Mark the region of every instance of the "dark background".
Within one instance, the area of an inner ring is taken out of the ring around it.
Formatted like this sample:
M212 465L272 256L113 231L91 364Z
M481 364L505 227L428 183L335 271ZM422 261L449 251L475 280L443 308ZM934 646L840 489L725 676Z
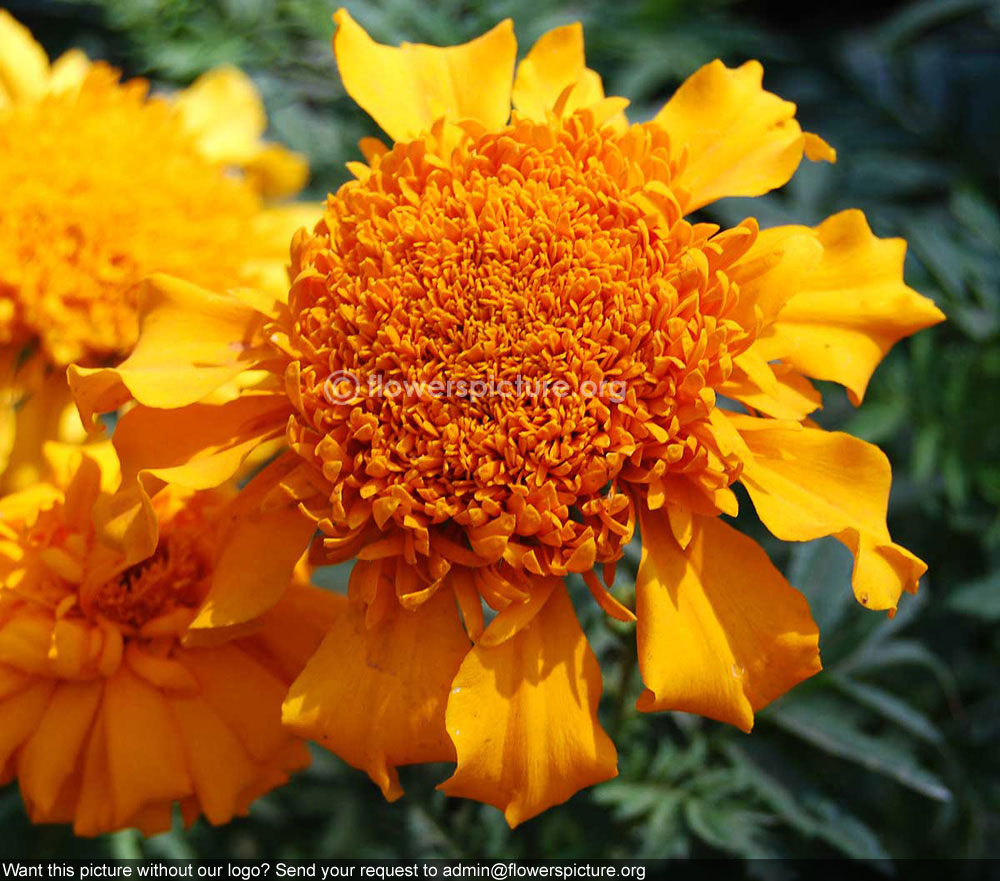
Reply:
M752 736L680 713L641 717L632 708L639 689L631 631L580 606L606 675L602 720L620 748L620 775L510 832L494 808L445 799L433 789L448 773L446 766L402 769L407 797L389 806L362 774L319 751L312 769L257 803L249 817L217 830L204 823L144 842L131 830L94 841L77 841L63 828L30 827L15 787L0 791L1 848L6 857L348 857L849 856L863 859L1000 856L1000 635L1000 395L1000 258L1000 4L983 0L930 0L921 3L611 2L381 0L345 3L378 40L451 43L474 37L508 14L515 20L522 52L549 27L579 19L585 23L589 64L604 75L608 92L632 97L632 119L651 116L683 78L716 56L733 65L754 56L765 64L765 86L798 103L803 126L829 140L841 154L836 167L806 165L784 191L759 200L730 200L705 213L727 225L753 213L765 225L793 221L813 224L846 207L863 208L878 235L904 235L910 244L906 279L945 309L950 321L898 346L877 372L863 407L854 411L839 388L827 385L821 422L878 443L890 454L895 476L890 522L894 537L931 565L918 596L905 598L894 621L855 605L849 585L850 558L832 539L795 546L764 542L793 583L806 593L821 627L825 671L764 712ZM375 128L343 93L329 46L335 4L329 0L108 0L86 3L33 0L9 4L53 56L74 44L164 88L183 86L215 63L237 63L252 75L266 98L274 137L309 155L313 170L310 194L318 198L347 178L342 163L358 156L356 142ZM740 526L763 538L747 503ZM619 578L634 574L638 552L633 547ZM340 571L322 575L332 586L344 581Z

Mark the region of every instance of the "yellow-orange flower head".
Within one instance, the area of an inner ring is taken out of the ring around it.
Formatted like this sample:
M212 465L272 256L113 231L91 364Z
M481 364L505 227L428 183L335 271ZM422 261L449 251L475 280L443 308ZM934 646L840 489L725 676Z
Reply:
M69 363L106 364L118 360L135 343L138 282L154 271L167 271L212 286L251 284L280 290L285 283L289 236L302 221L319 213L304 206L268 207L264 197L293 194L303 185L307 171L303 158L260 140L267 122L252 81L235 69L221 68L204 75L188 89L170 98L151 96L145 80L121 82L117 71L72 49L52 64L27 30L0 8L0 192L4 193L0 222L0 479L5 490L37 479L37 451L45 437L69 438L68 422L58 420L68 402L63 371Z
M751 344L753 331L734 318L739 289L726 274L756 239L753 223L712 239L716 227L689 224L671 187L674 172L667 133L648 123L621 133L584 111L542 124L525 119L461 143L445 164L421 142L400 145L373 160L370 173L333 196L314 237L298 239L289 309L295 320L290 342L298 360L299 438L322 434L315 453L331 482L335 511L370 508L381 529L391 520L427 555L428 530L449 522L464 527L472 547L490 564L499 558L535 574L579 572L618 558L632 534L634 513L623 483L644 485L682 474L715 490L729 485L736 467L726 467L705 428L716 389L730 377L734 359Z
M134 399L114 435L129 472L102 533L118 545L149 505L157 480L202 487L228 478L257 445L284 436L290 449L242 491L293 540L310 541L309 515L322 533L312 550L320 561L354 560L347 605L287 696L283 719L370 775L389 799L401 795L397 765L455 761L444 791L496 805L513 826L616 772L615 748L596 720L602 675L574 613L562 576L578 572L605 613L635 625L643 690L638 709L696 712L750 730L756 711L820 668L817 630L805 602L756 544L718 516L738 512L733 484L742 483L764 525L783 541L834 535L855 554L854 595L868 608L894 610L902 592L915 590L925 564L891 539L886 523L890 467L878 448L810 422L821 399L810 378L839 381L857 404L878 362L898 340L944 316L902 281L904 242L875 238L860 211L844 211L814 228L787 226L761 230L752 218L727 231L688 219L692 212L724 196L758 196L787 183L803 158L833 161L834 150L795 122L795 106L764 90L760 65L711 63L695 73L651 121L629 125L623 99L605 97L599 76L586 68L579 25L545 34L515 69L516 44L509 21L461 47L380 46L342 11L334 46L345 88L394 142L362 142L366 163L350 163L356 179L329 197L322 221L292 241L293 282L286 300L240 291L218 294L163 276L147 283L139 344L117 370L70 369L70 381L85 419ZM633 591L615 584L615 566L638 525L643 549ZM233 626L246 618L231 594L212 588L210 622ZM198 339L186 334L191 312L204 316ZM256 562L244 568L261 585Z
M215 567L233 513L231 493L216 489L200 493L168 491L157 496L158 541L152 554L134 564L96 542L91 517L118 476L111 449L99 446L83 449L48 447L57 469L52 481L0 498L0 723L5 733L0 750L0 774L18 780L29 815L37 822L71 822L78 835L93 835L133 825L150 834L171 828L173 804L179 803L188 824L203 813L214 823L225 822L309 761L303 744L280 728L280 704L286 688L320 639L337 599L298 580L282 601L254 626L240 633L214 634L191 629L216 574Z

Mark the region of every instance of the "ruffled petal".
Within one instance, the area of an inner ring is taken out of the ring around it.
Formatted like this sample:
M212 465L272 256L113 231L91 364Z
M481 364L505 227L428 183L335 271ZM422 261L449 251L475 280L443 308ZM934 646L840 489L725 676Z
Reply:
M240 167L253 179L265 197L277 197L297 193L305 183L308 175L308 165L304 157L276 144L266 144L261 141L267 126L265 108L253 81L236 67L222 66L206 73L175 97L174 104L188 130L194 134L201 152L209 159Z
M216 825L227 822L239 811L241 791L253 783L258 773L258 768L229 727L222 721L209 703L200 697L170 699L169 706L192 779L194 792L208 821Z
M78 89L85 80L93 65L86 53L79 49L73 48L62 54L52 65L48 85L48 92L53 93L67 92Z
M804 597L791 587L756 543L716 518L695 516L691 540L683 552L674 539L665 512L650 512L639 506L643 550L637 579L638 655L645 690L636 704L641 711L676 710L700 714L748 731L753 727L754 713L803 680L819 671L818 631Z
M281 432L290 410L287 399L280 395L247 395L220 405L196 404L174 410L160 410L143 407L135 407L119 420L113 440L122 464L122 486L114 495L101 499L95 507L95 520L103 541L123 553L128 565L143 559L155 550L158 533L156 518L151 503L152 496L168 483L191 489L205 489L221 485L238 471L245 459L268 437Z
M447 707L447 728L456 749L458 764L454 775L439 787L449 795L471 798L491 804L503 811L511 828L552 806L564 802L582 788L617 776L617 755L613 744L598 722L597 711L602 685L600 667L581 629L564 585L554 589L544 607L526 627L498 646L477 645L469 653L455 677Z
M255 645L261 646L270 663L281 678L291 682L299 675L326 635L336 618L346 612L348 602L346 596L298 580L284 595L281 601L260 618L258 628L248 640ZM305 580L309 571L300 566L301 578Z
M685 210L691 211L724 197L761 195L782 186L792 177L805 153L811 159L835 160L835 153L816 136L803 133L795 117L796 105L762 89L763 67L755 60L733 70L717 60L704 66L686 80L654 120L667 131L676 155L686 152L686 162L675 183L691 195Z
M28 812L35 822L51 821L62 787L77 771L79 759L99 706L103 689L103 682L62 682L54 691L45 713L20 755L18 763L18 780Z
M270 465L243 488L224 515L225 521L220 531L220 549L214 566L210 589L191 628L228 627L254 619L275 605L289 587L296 564L307 548L316 528L314 521L300 510L296 499L281 494L279 502L267 498L297 462L291 454Z
M394 603L376 626L366 627L364 604L352 603L334 622L331 630L299 678L292 684L284 708L284 724L318 742L353 766L366 771L390 801L403 795L395 766L415 763L453 761L456 753L445 729L445 707L451 682L470 646L450 591L440 591L411 612Z
M108 680L105 687L103 710L110 790L105 790L115 808L112 829L124 825L132 815L148 804L182 798L191 791L192 785L177 729L163 695L124 665Z
M242 166L245 174L265 199L278 199L295 195L301 191L308 181L309 175L308 159L302 154L292 151L280 144L274 143L261 143L255 152Z
M719 389L720 393L764 414L776 418L800 422L822 406L821 394L809 382L788 365L777 363L766 365L771 381L762 382L737 366L730 378Z
M46 469L42 454L44 443L49 440L81 442L86 434L81 424L63 371L47 371L37 382L33 381L24 390L25 396L16 408L3 417L3 426L0 430L0 451L5 443L1 437L10 431L10 444L5 470L0 452L0 492L6 493L27 487L44 479Z
M574 87L561 109L564 114L598 103L605 97L599 74L586 68L585 62L583 29L581 24L575 23L550 30L538 40L518 66L512 92L513 107L523 115L537 121L545 121L547 113L553 110L566 89Z
M345 90L379 125L395 141L414 140L430 132L434 122L443 118L450 122L474 119L490 130L497 130L505 124L510 112L511 85L516 55L516 43L511 20L505 20L484 35L462 45L443 48L420 44L404 43L398 48L375 43L345 10L341 9L335 15L338 28L334 41L334 49Z
M891 474L889 462L879 448L847 434L735 415L731 419L743 437L752 456L744 464L741 478L764 525L780 540L801 541L832 535L849 547L855 556L853 583L855 595L862 604L873 609L894 609L903 590L914 591L927 566L903 547L892 543L886 523Z
M255 152L267 126L265 108L253 81L239 69L229 66L221 66L202 75L174 97L173 103L185 126L196 138L200 150L208 159L240 165L248 160Z
M131 398L150 407L176 408L202 400L220 386L256 364L260 351L255 345L256 311L238 298L216 294L192 284L163 275L155 275L144 283L139 305L140 337L130 357L116 368L68 368L69 382L85 425L92 424L94 414L115 410ZM197 328L192 327L192 315L197 316Z
M862 212L851 210L830 217L813 232L824 248L822 259L814 270L805 277L798 292L783 307L768 334L758 344L767 357L778 357L810 377L842 383L855 405L861 402L872 373L891 347L901 339L944 320L945 316L930 300L908 287L902 279L906 244L902 239L880 239L873 235Z
M201 695L236 736L246 751L256 762L265 763L278 754L292 736L281 727L280 708L287 684L260 660L241 648L241 642L232 642L217 647L193 649L181 653L178 658L197 680Z
M0 703L0 774L5 769L12 755L32 736L47 710L55 685L54 681L43 679L30 684L5 697Z
M739 286L739 300L731 316L747 329L755 329L772 323L785 305L802 287L803 281L819 264L823 256L823 248L812 230L806 227L787 226L758 231L751 247L729 271L730 279Z
M44 50L34 39L29 30L14 19L6 10L0 9L0 108L10 104L39 99L47 89L49 73L49 60Z

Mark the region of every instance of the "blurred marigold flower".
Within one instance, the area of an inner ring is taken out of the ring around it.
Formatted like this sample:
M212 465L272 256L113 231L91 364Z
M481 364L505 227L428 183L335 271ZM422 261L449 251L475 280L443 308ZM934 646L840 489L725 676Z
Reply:
M107 443L82 448L52 444L45 449L55 469L52 480L0 498L0 769L6 781L16 777L28 811L34 822L72 823L76 834L89 836L134 825L149 834L169 829L175 802L189 824L202 814L217 825L247 811L249 803L309 763L305 743L282 728L280 708L285 692L325 633L340 597L310 586L301 571L280 601L261 618L231 632L192 628L208 587L240 540L245 514L231 491L163 491L154 500L161 528L152 554L132 564L95 541L91 511L107 501L118 476L113 451Z
M293 241L293 283L286 301L240 291L222 295L161 275L145 288L139 345L117 370L69 370L83 418L136 400L114 436L129 471L105 539L118 543L148 505L152 477L198 487L225 480L259 442L284 434L290 450L247 487L270 499L289 498L314 519L321 533L312 550L318 561L354 560L348 605L284 704L286 722L369 773L390 800L402 794L395 767L415 762L458 762L444 791L494 804L513 826L616 772L616 750L596 719L602 676L574 612L563 578L578 572L608 616L636 623L643 710L688 710L750 730L756 711L820 668L817 631L806 604L756 544L719 518L737 513L733 484L742 482L766 526L779 538L798 541L834 534L855 553L854 590L871 609L894 609L902 591L915 589L925 564L891 540L886 524L890 465L876 447L809 421L821 399L807 377L840 381L858 402L877 363L897 340L944 317L902 281L904 242L875 238L859 211L841 213L818 226L760 230L752 218L727 231L685 217L721 196L757 196L786 183L803 157L833 160L833 149L797 124L793 105L763 90L760 64L731 69L716 61L695 73L651 122L628 125L624 99L604 96L599 76L585 67L581 27L562 27L543 36L515 71L516 42L509 21L462 47L379 46L342 10L334 47L346 89L395 142L364 141L354 180L329 197L323 221ZM639 523L643 547L636 588L613 593L616 565ZM218 599L210 623L230 627L242 620L239 607ZM220 403L209 396L239 376L243 394ZM458 389L499 381L509 393L469 395ZM193 313L202 316L196 339L187 330Z
M69 403L63 369L72 361L99 365L117 360L134 344L136 332L136 284L153 271L171 272L208 286L247 284L276 288L286 286L288 242L296 227L319 216L319 206L265 206L264 198L295 194L305 182L308 167L301 156L260 140L266 126L263 106L250 79L235 69L223 68L208 73L174 98L150 97L144 80L121 83L117 71L73 49L51 64L28 30L0 9L0 190L3 194L0 231L0 470L11 459L4 486L11 489L37 478L36 455L43 438L69 434L62 406Z

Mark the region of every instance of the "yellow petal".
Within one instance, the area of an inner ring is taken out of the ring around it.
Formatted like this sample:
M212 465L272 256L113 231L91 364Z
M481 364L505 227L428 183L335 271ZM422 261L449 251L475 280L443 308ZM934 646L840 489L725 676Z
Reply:
M803 596L789 585L757 544L717 518L695 517L692 539L684 552L673 539L668 518L663 512L650 512L639 506L643 549L637 581L638 648L640 669L646 689L636 704L641 711L680 710L727 722L747 731L753 727L754 713L804 679L819 671L818 632Z
M732 317L747 329L754 329L761 323L769 325L789 300L801 289L804 280L822 260L823 248L810 228L789 226L759 231L751 248L729 271L730 279L739 286L739 300Z
M563 107L563 114L600 102L604 97L600 76L585 67L584 42L582 24L575 23L550 30L539 39L518 66L512 92L513 106L523 115L534 120L544 122L548 111L552 111L564 91L571 86L575 88Z
M236 67L222 66L203 74L192 85L175 96L174 105L186 128L196 137L199 148L206 157L212 160L241 165L254 155L267 125L264 105L252 80Z
M903 268L906 246L902 239L879 239L872 233L862 212L851 210L832 216L814 231L824 250L822 259L777 316L764 351L787 362L810 377L838 382L846 387L853 403L860 404L873 371L895 342L946 318L931 300L910 289L903 281Z
M753 456L744 465L741 478L764 525L779 539L799 542L833 534L851 549L856 561L852 580L855 594L861 603L872 609L894 609L903 590L914 591L927 566L905 549L893 543L885 523L891 478L890 464L879 448L846 434L733 415L732 420L744 438Z
M494 648L478 644L467 656L453 681L447 709L447 727L459 758L455 774L439 787L449 795L477 799L501 809L511 828L570 797L582 788L617 775L617 759L614 745L599 724L596 713L602 688L600 667L581 630L565 587L559 584L532 622L511 639Z
M65 373L59 369L46 372L43 378L30 389L12 417L10 428L13 432L13 440L0 486L3 492L15 491L40 481L46 476L47 469L42 455L44 443L49 440L80 441L84 433L73 404Z
M5 9L0 9L0 108L6 104L39 99L46 90L49 73L49 60L44 50L34 39L29 30L19 23Z
M297 194L308 182L309 171L308 161L304 155L294 152L279 144L269 143L261 143L256 150L242 165L247 177L254 183L257 190L267 199L276 199ZM320 216L318 211L315 220Z
M131 397L149 407L168 408L180 407L203 399L221 385L254 366L260 353L255 347L256 311L236 298L217 294L186 282L163 275L155 275L145 282L140 297L140 337L131 355L118 368L68 368L69 382L85 425L92 424L94 413L115 410ZM197 316L197 328L192 327L192 315Z
M334 49L345 90L379 125L395 141L414 140L430 132L433 124L443 118L448 121L475 120L490 130L497 130L505 124L510 112L511 85L516 55L516 43L511 20L505 20L484 35L462 45L443 48L419 44L404 43L397 48L376 43L342 8L335 15L338 28L334 41Z
M799 422L821 407L822 403L820 394L809 382L788 365L780 363L767 365L773 374L773 383L766 388L737 366L730 378L719 389L720 393L771 417ZM749 352L756 351L752 346Z
M832 160L834 154L815 135L807 139L794 117L796 106L762 89L763 69L758 62L752 61L732 70L717 60L703 67L685 81L654 120L668 132L676 156L686 151L687 161L675 183L691 194L685 210L692 211L718 199L731 196L757 196L784 185L794 175L808 144L810 156Z
M284 708L284 723L301 734L317 741L353 766L366 771L390 801L402 795L396 765L454 760L455 751L445 729L445 708L450 684L469 647L451 592L440 591L413 611L406 610L394 602L382 620L372 628L366 627L364 605L352 603L335 621L326 639L289 691Z
M52 65L48 85L48 92L53 93L67 92L78 89L84 81L92 67L91 61L82 50L74 48L62 54Z

